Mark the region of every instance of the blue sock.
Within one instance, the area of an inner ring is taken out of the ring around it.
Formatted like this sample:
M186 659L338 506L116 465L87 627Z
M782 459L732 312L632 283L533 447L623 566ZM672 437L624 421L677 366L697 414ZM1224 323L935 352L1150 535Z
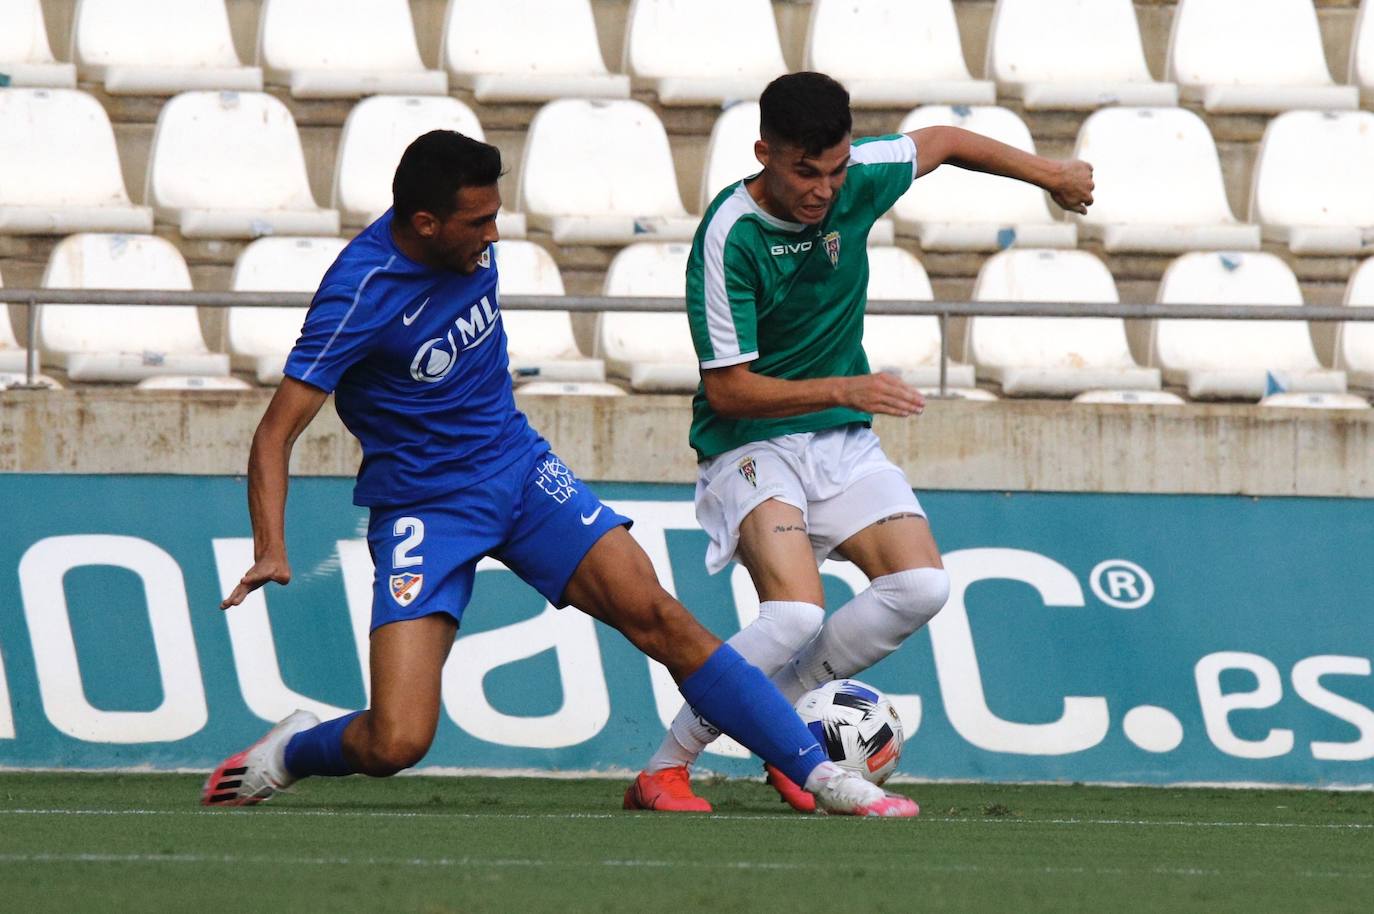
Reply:
M354 770L344 757L342 747L343 733L348 724L363 712L357 711L339 718L322 723L308 730L295 734L288 742L284 752L284 759L287 770L296 777L319 776L335 777L353 774Z
M749 663L729 645L722 644L698 670L681 682L680 690L689 703L707 720L780 770L798 785L804 785L812 771L827 758L825 752L788 702L760 670Z

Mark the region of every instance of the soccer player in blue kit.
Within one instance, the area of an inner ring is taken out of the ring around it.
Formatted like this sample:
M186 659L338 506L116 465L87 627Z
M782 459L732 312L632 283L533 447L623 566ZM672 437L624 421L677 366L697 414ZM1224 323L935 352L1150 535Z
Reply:
M441 671L472 593L477 561L488 554L499 559L558 607L571 605L620 631L640 650L666 666L691 706L815 795L819 809L840 815L915 816L917 805L837 768L766 676L704 628L660 585L648 557L626 530L631 522L608 507L560 461L515 405L497 293L496 232L501 164L498 149L451 131L432 131L413 141L400 160L393 183L393 208L353 239L325 275L251 446L248 478L256 561L220 606L228 610L266 582L289 583L284 514L291 447L333 391L338 413L364 449L353 502L370 510L368 541L375 568L370 654L372 707L321 723L309 712L295 711L252 746L224 760L206 782L201 801L207 805L255 805L306 776L392 775L419 762L432 743L440 711Z

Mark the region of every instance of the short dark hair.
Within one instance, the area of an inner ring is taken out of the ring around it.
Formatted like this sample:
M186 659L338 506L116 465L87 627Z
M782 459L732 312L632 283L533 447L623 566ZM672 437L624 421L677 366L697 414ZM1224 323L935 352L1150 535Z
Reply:
M392 186L394 215L405 221L419 211L427 211L442 219L452 214L456 207L456 193L462 187L480 187L495 184L501 175L501 156L496 147L451 130L434 130L420 136L407 147L396 169Z
M813 156L841 142L852 130L849 92L838 82L823 73L804 71L778 77L767 86L760 97L760 135L766 142L790 144L801 148L806 155Z

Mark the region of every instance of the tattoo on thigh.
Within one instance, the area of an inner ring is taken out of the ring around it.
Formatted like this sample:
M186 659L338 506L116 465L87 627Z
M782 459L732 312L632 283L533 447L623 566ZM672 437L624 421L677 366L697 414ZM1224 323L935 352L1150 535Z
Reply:
M792 524L780 525L773 527L773 532L777 533L796 532L806 533L807 531L804 526Z
M876 525L882 525L890 521L894 521L909 518L917 518L921 515L911 512L906 512L902 513L897 513L880 519L875 522Z

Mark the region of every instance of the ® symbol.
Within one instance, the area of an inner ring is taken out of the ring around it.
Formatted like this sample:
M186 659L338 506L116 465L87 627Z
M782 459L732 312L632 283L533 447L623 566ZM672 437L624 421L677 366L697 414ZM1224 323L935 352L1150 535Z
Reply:
M1110 559L1101 562L1093 568L1089 578L1091 590L1104 603L1117 609L1137 609L1149 603L1154 595L1155 587L1151 576L1139 565L1124 559Z

